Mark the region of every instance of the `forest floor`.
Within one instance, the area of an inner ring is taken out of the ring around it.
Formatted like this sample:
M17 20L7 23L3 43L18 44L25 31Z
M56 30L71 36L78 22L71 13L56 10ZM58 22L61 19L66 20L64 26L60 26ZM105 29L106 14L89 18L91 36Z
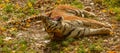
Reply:
M42 8L38 8L40 7L34 9L34 8L32 4L33 3L35 2L31 0L31 1L26 2L28 1L19 0L13 1L6 0L3 2L2 0L0 3L0 27L1 25L0 32L0 53L120 53L120 21L115 21L117 20L113 19L114 17L114 15L110 15L106 8L102 6L97 6L88 1L82 1L82 2L85 8L86 6L87 8L88 4L91 9L92 7L91 12L94 12L92 13L96 14L97 18L92 18L95 19L96 19L102 22L107 22L111 24L113 26L114 30L113 34L109 35L103 35L105 36L99 35L96 36L82 37L78 39L68 39L63 41L57 42L56 41L50 42L49 38L48 40L48 35L44 30L43 24L41 22L30 24L32 25L28 27L30 28L25 28L25 30L18 30L14 28L12 28L11 27L10 32L4 30L6 30L3 26L4 24L10 20L18 20L25 19L25 17L28 17L33 16L40 13ZM51 5L49 3L45 5L49 5L47 6ZM52 8L52 5L51 6Z

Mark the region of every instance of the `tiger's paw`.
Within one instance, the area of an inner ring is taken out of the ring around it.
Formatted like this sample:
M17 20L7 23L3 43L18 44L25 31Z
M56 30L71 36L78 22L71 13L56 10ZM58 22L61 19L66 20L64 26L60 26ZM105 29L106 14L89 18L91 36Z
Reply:
M110 35L112 31L110 28L102 28L101 31L103 34L107 34Z

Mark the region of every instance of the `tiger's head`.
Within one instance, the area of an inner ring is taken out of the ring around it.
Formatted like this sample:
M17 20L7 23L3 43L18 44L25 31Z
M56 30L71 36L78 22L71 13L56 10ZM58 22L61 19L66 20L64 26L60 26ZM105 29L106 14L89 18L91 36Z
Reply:
M46 31L49 32L54 32L52 33L59 31L59 29L62 25L62 19L63 21L62 17L58 16L60 17L52 18L48 16L49 17L46 17L43 21L45 28Z
M52 39L54 39L54 37L60 37L58 38L62 37L63 34L61 29L60 29L62 25L62 17L50 18L52 17L46 17L46 18L43 23L44 23L44 27L46 32L49 34Z

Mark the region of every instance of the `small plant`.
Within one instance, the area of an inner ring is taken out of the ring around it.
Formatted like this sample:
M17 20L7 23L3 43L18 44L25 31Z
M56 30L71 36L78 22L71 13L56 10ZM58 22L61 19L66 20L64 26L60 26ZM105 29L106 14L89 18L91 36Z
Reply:
M79 43L79 46L77 47L79 47L77 51L77 53L86 53L86 47L85 49L84 44L81 40Z
M9 53L10 49L8 46L3 46L2 48L2 52Z
M103 49L100 45L92 44L90 46L89 44L89 49L91 53L98 53L102 51Z
M51 50L55 50L59 49L60 45L58 42L54 41L52 42L51 42L49 46L53 49Z
M78 8L82 9L84 7L82 3L80 1L76 0L74 1L70 4Z
M25 14L23 13L19 13L15 16L17 16L17 18L24 18L25 16Z
M79 48L78 53L85 53L86 52L84 48Z
M62 41L62 45L65 46L67 46L76 39L72 38L68 38L64 41Z
M109 7L119 7L120 5L120 0L103 0L103 5L105 5Z
M21 44L25 44L26 46L27 42L27 41L22 38L23 39L19 39L21 40L17 43Z
M120 21L120 14L116 15L115 19L119 21Z
M38 0L28 0L28 2L31 2L32 4L36 4L34 3Z
M0 3L2 3L2 0L0 0Z
M3 38L1 34L0 36L0 45L4 44L3 43Z
M60 53L65 53L62 51L60 51Z
M4 21L8 21L8 19L9 19L7 15L3 15L2 18Z
M25 51L27 49L27 45L25 44L20 44L19 48L20 46L19 50Z
M96 45L90 45L89 47L90 51L92 51L96 50Z
M26 51L27 47L28 47L27 44L28 44L26 40L22 38L18 40L16 40L16 42L17 46L15 46L14 47L15 50L17 48L15 47L19 46L17 49L21 51Z
M33 9L35 8L30 8L28 11L28 15L32 15L39 14L39 10Z
M81 9L84 7L82 3L78 0L59 0L61 1L57 1L57 3L62 4L69 4Z
M66 41L71 42L75 41L75 39L73 38L68 38L70 39L66 39Z
M120 9L119 11L120 7L113 7L115 8L111 8L108 10L112 13L114 13L114 19L120 21Z
M7 3L5 6L4 11L7 12L13 12L14 10L14 5L10 3Z
M71 43L67 41L63 41L62 44L63 46L67 46Z
M119 11L120 7L119 8L120 4L120 0L103 0L103 5L107 6L107 8L108 8L110 13L113 15L114 15L114 19L119 20L120 20L120 9Z

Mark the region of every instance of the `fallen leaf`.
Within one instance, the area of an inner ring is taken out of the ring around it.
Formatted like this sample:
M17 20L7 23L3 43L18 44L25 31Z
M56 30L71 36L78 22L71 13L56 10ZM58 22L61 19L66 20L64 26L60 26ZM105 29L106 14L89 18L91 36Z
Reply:
M9 0L5 0L6 3L7 1L7 3L11 1Z
M30 24L26 24L26 27L30 27Z
M18 30L17 29L17 28L11 28L10 31Z
M120 50L120 45L116 45L115 47L114 45L114 48Z
M107 53L116 53L116 51L107 51Z
M104 9L103 11L102 9L102 12L106 12L108 11Z
M0 4L0 8L4 8L5 6L5 4Z
M30 2L28 2L28 6L31 7L32 7L32 3Z
M7 29L4 27L0 27L1 32L2 31L5 31Z
M11 37L6 37L6 38L2 40L7 41L8 41L12 39Z
M14 6L18 9L21 8L18 3Z

